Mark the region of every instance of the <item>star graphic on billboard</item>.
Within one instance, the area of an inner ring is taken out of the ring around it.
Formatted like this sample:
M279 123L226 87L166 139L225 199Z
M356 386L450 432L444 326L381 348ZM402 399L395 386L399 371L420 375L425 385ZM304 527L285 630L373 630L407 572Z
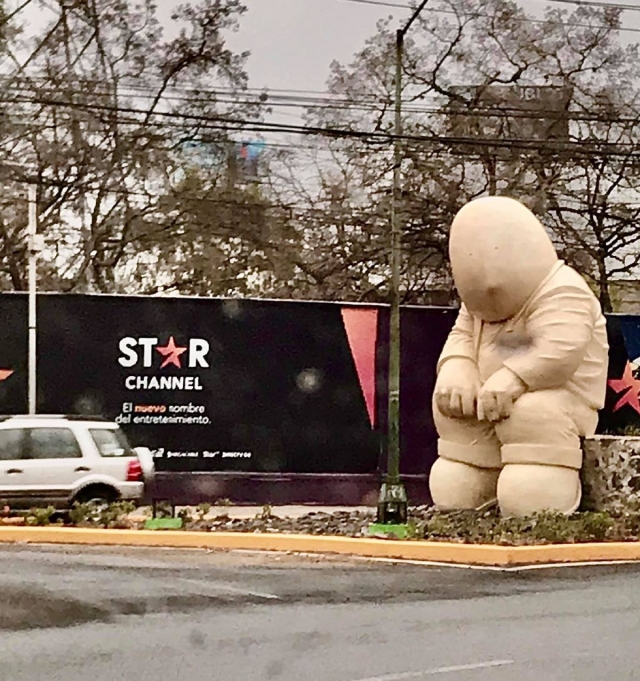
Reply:
M182 368L181 366L180 355L187 351L187 347L182 347L176 346L175 341L173 336L171 336L166 346L157 346L156 350L165 358L161 366L163 368L171 364L178 368Z
M4 369L0 369L0 382L4 381L10 377L15 372L12 370Z
M627 362L623 375L620 379L613 379L608 381L609 387L617 394L622 394L613 408L614 412L620 410L623 406L628 405L640 415L640 380L634 376L632 363Z

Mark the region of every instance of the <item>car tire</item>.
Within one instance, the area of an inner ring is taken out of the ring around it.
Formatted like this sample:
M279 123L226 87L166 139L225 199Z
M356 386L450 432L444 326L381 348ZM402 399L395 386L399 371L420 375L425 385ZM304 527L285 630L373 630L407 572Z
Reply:
M92 485L80 491L74 498L72 503L76 503L98 505L107 505L113 503L119 499L119 493L115 489L105 485Z

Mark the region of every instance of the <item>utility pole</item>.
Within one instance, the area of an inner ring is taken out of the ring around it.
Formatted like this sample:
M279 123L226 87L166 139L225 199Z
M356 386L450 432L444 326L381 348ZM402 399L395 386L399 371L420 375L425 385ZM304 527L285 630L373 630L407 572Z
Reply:
M37 259L40 248L37 232L37 184L31 182L28 186L28 240L27 244L28 254L28 412L32 415L36 413L37 405L37 384L36 363L37 355L36 338L37 326L36 303L37 271Z
M400 478L400 401L401 357L400 280L402 261L402 228L400 212L401 192L401 169L403 154L401 139L403 133L402 118L402 72L405 35L429 0L422 0L407 23L396 32L395 115L394 138L393 142L394 160L393 187L391 215L391 285L389 355L387 442L387 472L380 491L378 506L377 523L370 528L371 533L382 531L402 536L406 535L407 507L407 494Z

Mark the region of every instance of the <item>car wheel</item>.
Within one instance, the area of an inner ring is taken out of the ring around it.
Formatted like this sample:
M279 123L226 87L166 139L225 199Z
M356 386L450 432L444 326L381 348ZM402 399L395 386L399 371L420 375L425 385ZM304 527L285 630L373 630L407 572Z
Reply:
M116 491L111 489L106 486L93 486L81 491L74 500L74 502L88 506L88 516L94 519L98 519L103 512L113 503L118 499L118 495Z

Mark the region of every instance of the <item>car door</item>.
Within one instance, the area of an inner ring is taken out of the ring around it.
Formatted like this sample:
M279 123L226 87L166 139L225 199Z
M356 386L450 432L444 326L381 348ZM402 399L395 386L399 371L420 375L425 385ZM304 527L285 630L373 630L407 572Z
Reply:
M26 431L22 428L6 428L0 430L0 505L16 506L20 497L24 496L24 473L23 458L25 446L25 439Z
M22 486L31 498L40 503L51 503L55 505L66 500L74 489L76 481L87 474L89 467L83 459L81 449L75 434L71 428L60 426L44 426L25 429L24 458L20 463L23 470L22 477Z

